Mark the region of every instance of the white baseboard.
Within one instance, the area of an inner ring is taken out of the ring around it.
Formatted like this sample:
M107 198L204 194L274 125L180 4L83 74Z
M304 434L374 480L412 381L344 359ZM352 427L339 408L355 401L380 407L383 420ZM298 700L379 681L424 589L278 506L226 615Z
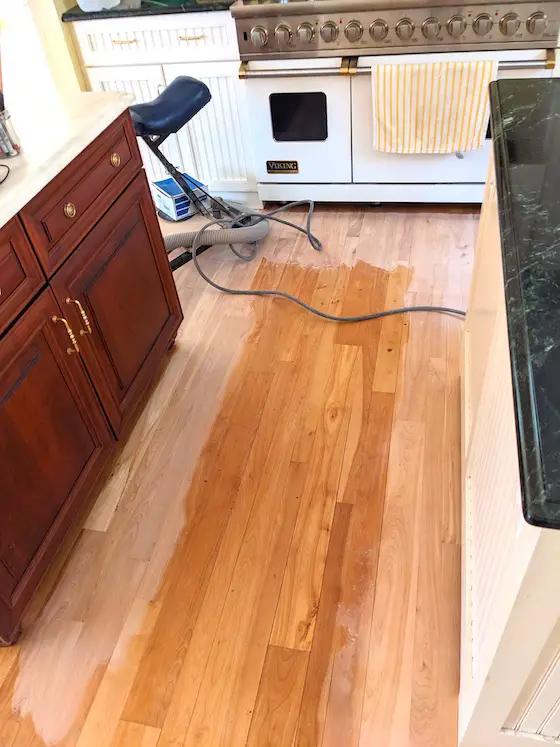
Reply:
M258 197L263 201L277 201L284 202L308 199L320 202L418 203L455 203L482 204L485 183L451 184L303 184L259 183L258 188Z

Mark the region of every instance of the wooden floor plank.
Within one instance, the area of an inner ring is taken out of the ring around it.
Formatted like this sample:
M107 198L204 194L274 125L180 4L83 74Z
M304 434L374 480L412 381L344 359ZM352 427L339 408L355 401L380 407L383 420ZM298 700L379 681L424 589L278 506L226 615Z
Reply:
M419 541L417 529L418 508L421 489L421 475L424 435L424 423L397 420L394 425L390 451L379 560L377 569L375 599L372 620L360 739L360 747L381 743L389 747L401 747L408 742L413 666L413 641L416 606L416 594Z
M333 670L325 720L323 747L358 747L366 678L371 624L386 485L388 462L393 420L394 396L386 393L373 393L367 417L363 438L355 458L345 494L353 505L342 571L340 600L337 612L337 623L343 643L334 655Z
M337 612L341 591L341 572L351 515L353 508L350 504L338 503L335 508L330 541L313 640L305 682L294 744L303 747L310 747L321 744L328 697L331 683L333 659L335 651L343 642L335 640Z
M323 579L323 575L329 544L329 534L332 523L353 401L352 376L357 376L355 369L358 349L354 346L337 346L332 349L330 368L308 468L307 477L276 613L271 643L278 646L309 650L311 646Z
M157 747L160 734L159 730L151 727L124 721L121 721L118 725L114 740L111 744L111 747ZM98 745L103 743L97 742Z
M294 737L301 705L301 700L308 661L308 653L269 645L264 665L246 747L281 747L292 744Z

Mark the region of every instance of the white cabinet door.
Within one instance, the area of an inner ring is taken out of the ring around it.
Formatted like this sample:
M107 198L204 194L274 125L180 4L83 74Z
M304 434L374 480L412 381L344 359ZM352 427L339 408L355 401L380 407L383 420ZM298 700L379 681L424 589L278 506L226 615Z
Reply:
M238 77L239 61L194 64L188 63L163 66L165 80L167 85L178 76L191 76L204 82L211 91L212 99L177 135L185 169L188 173L207 184L211 191L234 192L251 192L256 190L251 143L248 130L248 119L243 88Z
M162 66L158 65L140 65L97 68L88 70L92 91L123 91L134 94L137 103L147 102L157 97L165 87L165 83ZM167 178L168 174L160 163L143 142L139 140L140 149L149 181L153 181ZM161 149L168 160L180 170L184 170L183 162L176 135L171 135L163 144Z

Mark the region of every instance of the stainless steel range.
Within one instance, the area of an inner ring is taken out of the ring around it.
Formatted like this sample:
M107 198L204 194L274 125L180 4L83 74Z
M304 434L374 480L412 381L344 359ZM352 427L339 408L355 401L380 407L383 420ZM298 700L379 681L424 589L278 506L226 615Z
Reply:
M464 5L440 1L437 5L419 0L391 3L377 0L299 0L284 2L273 1L255 4L249 0L234 3L231 10L236 23L241 60L309 57L374 55L434 51L519 49L555 47L559 29L560 2L482 3Z
M374 106L378 97L372 72L381 65L393 67L404 63L414 67L439 63L493 64L498 77L549 77L556 74L555 60L560 18L560 1L538 2L474 3L462 6L447 0L432 5L424 0L385 2L378 0L267 0L257 3L239 0L230 8L236 24L241 61L240 76L248 101L259 197L263 200L286 201L307 198L323 201L400 202L482 202L491 146L490 136L478 147L459 152L399 153L381 152L374 141ZM401 90L397 108L407 106ZM457 102L462 93L457 89L449 103ZM414 92L408 91L408 101L414 101Z

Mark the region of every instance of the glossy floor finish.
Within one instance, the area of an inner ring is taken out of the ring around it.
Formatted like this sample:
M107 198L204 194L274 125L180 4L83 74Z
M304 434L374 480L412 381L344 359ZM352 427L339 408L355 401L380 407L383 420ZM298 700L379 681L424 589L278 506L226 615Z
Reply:
M5 747L204 747L391 747L456 746L459 636L460 520L459 375L460 319L424 313L344 326L325 322L282 300L237 298L221 295L204 284L190 264L176 274L186 319L169 360L68 557L59 559L31 610L20 646L0 651L0 746ZM231 259L225 248L208 251L200 260L217 278L237 286L281 287L326 310L351 314L405 304L445 304L465 308L478 215L465 210L436 211L350 207L319 207L313 226L327 247L320 256L289 229L275 227L258 261L248 265Z

